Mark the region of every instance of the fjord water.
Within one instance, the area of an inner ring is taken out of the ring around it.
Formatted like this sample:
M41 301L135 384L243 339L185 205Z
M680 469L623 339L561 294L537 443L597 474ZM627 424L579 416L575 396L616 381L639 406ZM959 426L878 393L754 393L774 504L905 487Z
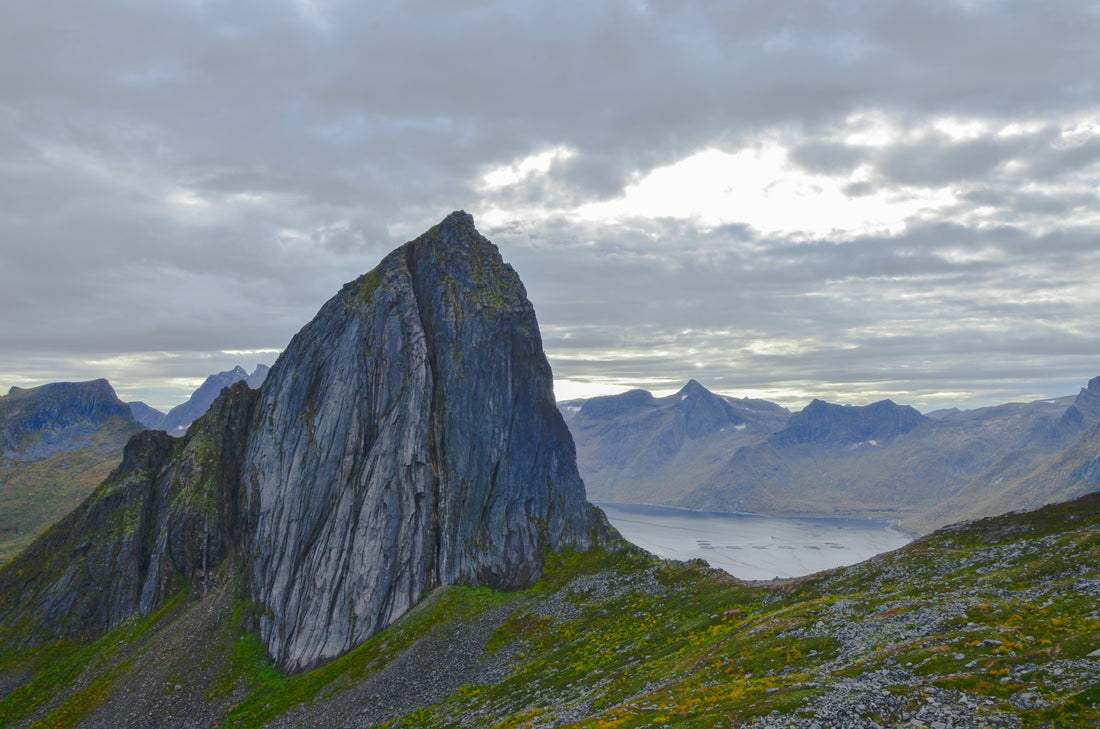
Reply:
M629 541L663 558L682 560L701 558L713 567L721 569L740 579L761 580L802 576L827 569L854 564L878 554L899 548L909 542L909 538L886 522L838 518L791 517L703 512L660 506L613 503L600 503L610 522Z

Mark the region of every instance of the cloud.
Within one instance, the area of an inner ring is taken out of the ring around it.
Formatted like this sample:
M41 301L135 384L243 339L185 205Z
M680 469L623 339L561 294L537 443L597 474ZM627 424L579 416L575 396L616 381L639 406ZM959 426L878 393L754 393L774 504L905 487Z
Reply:
M0 308L16 314L0 320L0 383L109 376L120 389L166 407L187 397L189 382L234 364L224 350L279 349L337 288L456 208L466 208L521 272L545 326L556 373L590 387L673 384L694 376L711 385L796 399L818 393L859 400L882 394L967 393L958 402L980 402L1012 390L1056 394L1096 373L1087 321L1094 310L1100 167L1098 13L1080 2L919 4L892 2L752 4L706 2L487 3L304 1L85 3L63 1L12 7L0 31Z

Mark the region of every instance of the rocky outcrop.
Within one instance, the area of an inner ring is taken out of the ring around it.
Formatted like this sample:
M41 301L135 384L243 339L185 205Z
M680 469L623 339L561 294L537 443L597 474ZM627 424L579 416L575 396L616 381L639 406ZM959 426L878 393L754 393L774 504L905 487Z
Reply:
M1064 446L1100 421L1100 376L1090 380L1085 388L1082 388L1074 400L1073 404L1068 407L1056 426L1052 430L1049 440L1057 446Z
M0 573L0 622L7 634L28 645L60 637L74 639L100 635L136 615L149 615L188 582L195 597L204 593L208 569L219 562L239 536L238 499L239 467L257 393L240 384L225 392L184 439L173 439L162 431L142 431L126 444L122 462L85 502L48 530Z
M588 547L609 531L599 512L586 503L571 437L553 401L551 376L533 311L520 280L493 245L475 230L471 216L457 211L426 234L389 254L375 270L346 285L292 341L267 376L245 462L255 596L259 607L261 636L271 656L287 671L301 670L344 652L391 623L436 585L463 584L509 589L530 586L540 575L546 550Z
M133 402L128 404L134 418L150 429L164 430L172 435L182 435L193 422L204 414L224 389L244 380L252 389L259 389L264 381L269 370L267 366L259 364L254 371L250 374L240 366L208 376L200 386L192 394L187 401L173 408L167 413L163 413L141 402Z
M338 656L390 624L436 586L454 584L510 589L529 587L540 577L548 550L583 549L616 536L601 512L588 504L576 466L573 442L553 401L551 377L532 308L518 277L465 213L455 213L423 236L388 255L376 269L344 287L290 343L259 393L241 382L229 387L180 439L159 431L146 431L129 441L122 464L86 501L0 573L0 627L28 644L58 636L78 637L102 634L133 615L148 615L188 583L192 598L204 595L214 568L234 554L233 568L219 573L241 579L239 593L254 609L242 611L245 624L258 628L269 653L285 671L298 671Z

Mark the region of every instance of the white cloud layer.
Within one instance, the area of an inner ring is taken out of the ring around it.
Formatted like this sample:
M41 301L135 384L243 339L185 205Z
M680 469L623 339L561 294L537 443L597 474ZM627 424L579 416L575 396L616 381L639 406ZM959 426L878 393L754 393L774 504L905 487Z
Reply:
M560 397L643 387L667 392L692 376L714 389L800 405L815 396L854 403L889 397L927 409L1070 393L1100 371L1100 342L1093 321L1100 297L1100 115L1100 12L1079 1L950 3L873 1L842 3L580 2L343 2L332 0L130 3L61 1L12 5L0 27L0 332L0 383L19 385L107 376L124 397L169 408L210 372L272 359L332 292L456 208L466 208L522 275L539 314Z

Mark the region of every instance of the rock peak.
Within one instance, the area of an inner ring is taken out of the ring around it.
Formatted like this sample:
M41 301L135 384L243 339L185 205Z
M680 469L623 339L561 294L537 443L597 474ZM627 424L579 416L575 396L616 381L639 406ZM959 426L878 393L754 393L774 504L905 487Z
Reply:
M531 586L541 574L546 551L590 546L610 529L586 500L571 437L553 400L552 381L532 307L517 274L473 225L472 216L460 211L384 258L376 269L343 288L293 340L270 371L262 391L244 467L251 476L249 512L253 515L254 589L261 608L260 633L270 654L284 670L297 671L339 655L393 622L436 585L463 584L509 589Z
M456 213L421 237L391 252L374 270L342 288L291 341L257 392L241 382L227 388L180 439L155 430L136 436L117 472L50 539L42 538L27 552L24 564L45 564L44 555L66 555L38 575L13 608L0 601L0 632L23 619L74 635L99 634L138 614L150 615L186 580L199 595L218 561L231 556L247 606L243 624L258 631L268 653L283 671L298 672L343 654L394 622L436 587L456 584L507 589L530 587L541 576L547 553L588 547L618 538L600 511L588 503L576 464L574 443L553 400L552 379L531 305L516 274L465 213ZM0 589L14 573L0 569Z
M684 396L695 394L712 394L709 390L692 377L677 394Z
M465 211L461 210L456 210L449 214L440 224L440 228L459 229L465 229L477 233L473 216Z

